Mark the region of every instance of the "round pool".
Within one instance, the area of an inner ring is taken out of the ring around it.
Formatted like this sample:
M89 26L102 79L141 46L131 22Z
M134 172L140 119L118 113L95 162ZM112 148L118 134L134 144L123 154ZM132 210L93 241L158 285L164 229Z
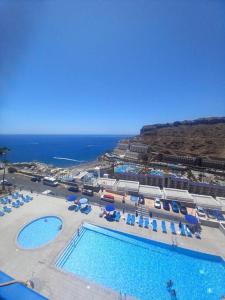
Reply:
M17 239L18 244L23 248L30 249L37 248L46 244L54 239L60 232L62 228L62 221L59 217L53 216L47 216L36 219L25 226L22 229L19 233Z

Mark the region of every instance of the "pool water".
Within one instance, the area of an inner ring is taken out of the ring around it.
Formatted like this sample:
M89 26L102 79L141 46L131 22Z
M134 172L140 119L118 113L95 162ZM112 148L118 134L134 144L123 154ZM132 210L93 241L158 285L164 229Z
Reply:
M81 232L79 237L75 236L56 263L57 267L115 290L120 293L132 296L138 299L149 300L168 300L174 299L185 300L213 300L220 299L225 293L225 265L223 260L219 257L176 247L156 242L88 224L86 224ZM167 288L166 283L171 279L173 283L173 288L176 292L176 298L172 298L170 293Z
M124 165L120 165L114 168L114 172L117 173L135 173L135 174L139 173L141 168L137 166L128 164L122 164Z
M40 218L33 221L26 225L20 232L17 238L17 241L21 247L28 249L36 248L44 245L52 240L58 235L62 228L62 220L59 218L55 216L46 216L41 218Z

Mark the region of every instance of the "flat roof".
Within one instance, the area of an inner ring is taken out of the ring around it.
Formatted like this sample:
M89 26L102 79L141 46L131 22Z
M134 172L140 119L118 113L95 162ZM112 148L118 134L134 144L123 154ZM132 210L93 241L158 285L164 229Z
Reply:
M119 180L117 183L117 188L127 189L131 189L137 191L138 191L139 187L139 182L137 181L131 181L123 180Z
M219 202L214 198L212 196L204 195L195 194L191 194L194 200L194 201L196 204L198 206L206 208L221 208L221 206L220 202Z
M216 197L216 200L220 203L224 210L225 208L225 197Z
M162 197L163 195L163 194L159 187L155 186L144 185L140 185L139 188L139 193L144 195L148 195L152 197Z
M193 203L194 201L191 195L187 190L176 189L170 188L163 188L164 195L165 199L172 200L176 200L180 201Z

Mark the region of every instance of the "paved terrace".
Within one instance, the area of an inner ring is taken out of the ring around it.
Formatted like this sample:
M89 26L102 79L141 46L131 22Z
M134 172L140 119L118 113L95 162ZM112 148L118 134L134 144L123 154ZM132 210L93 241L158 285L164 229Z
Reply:
M92 205L93 211L87 216L79 212L76 213L67 209L68 205L65 199L42 195L32 194L34 200L17 209L13 209L11 213L5 216L0 219L0 234L1 238L0 257L0 263L2 271L17 279L24 280L30 279L34 281L35 289L50 299L58 300L65 299L69 300L76 299L83 299L87 300L92 299L98 300L102 299L107 300L116 299L120 299L118 293L76 276L59 270L54 267L54 263L58 255L64 248L82 222L89 222L94 224L103 226L151 239L171 244L173 237L169 232L166 234L161 233L160 223L158 233L148 229L138 227L138 223L134 226L126 225L125 220L122 218L120 222L108 222L103 218L99 218L100 207ZM35 250L26 250L20 249L16 242L17 235L20 229L27 223L34 219L46 215L56 215L62 218L63 222L63 227L61 232L56 239L47 245ZM194 238L183 237L178 235L176 237L177 245L195 250L218 255L225 257L225 238L218 228L203 227L201 240Z

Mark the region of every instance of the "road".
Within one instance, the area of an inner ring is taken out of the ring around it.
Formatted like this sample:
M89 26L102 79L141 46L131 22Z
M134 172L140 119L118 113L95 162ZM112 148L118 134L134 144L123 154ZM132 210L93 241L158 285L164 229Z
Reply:
M68 187L65 186L67 185L61 184L56 187L49 186L45 185L41 182L32 182L30 177L22 174L16 173L11 174L7 173L5 179L12 183L14 188L20 189L23 190L32 191L37 193L41 193L47 190L51 190L54 194L55 196L65 198L69 195L72 194L76 194L78 199L82 197L88 198L90 203L93 204L100 206L104 206L111 203L109 203L100 199L100 195L96 193L92 196L85 196L80 192L76 192L76 193L68 191ZM121 203L121 201L116 200L114 204L116 208L116 209L123 210L123 208L127 211L132 212L136 211L135 210L134 206L127 203L125 205Z
M108 203L101 201L100 199L100 195L95 193L94 196L85 196L80 192L72 192L68 191L68 187L66 185L62 184L61 184L56 187L45 185L41 182L33 182L31 181L31 177L21 174L15 173L12 174L6 174L6 178L4 179L8 180L8 182L12 183L14 187L18 189L30 191L32 190L34 192L41 193L47 190L51 190L54 194L55 196L65 198L69 195L72 194L76 194L78 199L82 197L88 198L90 202L91 203L103 206L104 205ZM116 203L116 207L121 207L120 203Z

